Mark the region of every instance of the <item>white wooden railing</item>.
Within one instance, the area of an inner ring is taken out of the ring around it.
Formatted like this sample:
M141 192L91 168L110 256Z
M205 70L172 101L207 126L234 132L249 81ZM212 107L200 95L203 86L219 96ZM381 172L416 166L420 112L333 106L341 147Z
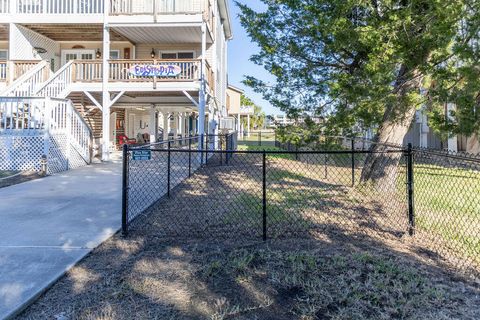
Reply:
M45 106L44 99L19 97L0 97L0 134L11 133L20 133L28 135L37 134L37 130L44 130L45 126Z
M52 134L67 134L67 153L71 152L70 148L73 148L88 163L90 163L90 152L92 131L83 118L78 112L71 101L63 99L46 98L46 118L47 130Z
M5 81L11 83L30 70L38 64L40 60L17 60L13 61L9 60L9 61L4 60L0 62L0 81Z
M73 76L73 60L67 63L55 73L40 87L36 91L34 94L36 96L58 98L64 98L66 95L66 90L72 82Z
M71 0L0 0L0 13L27 14L103 14L105 3L109 3L110 15L172 14L178 13L181 14L189 14L205 12L208 7L209 0L109 0Z
M16 80L8 87L4 91L0 93L0 96L20 96L24 97L33 96L39 86L45 81L46 81L51 73L50 68L50 64L46 61L40 61L32 68Z
M179 74L175 77L163 76L157 76L155 81L195 81L200 79L200 60L191 59L189 60L109 60L109 82L153 82L155 77L149 76L142 76L134 75L130 69L136 66L141 67L155 65L164 65L179 66L181 70ZM75 60L73 68L73 82L102 82L102 60Z
M10 0L0 0L0 13L9 13L10 11Z
M71 152L76 152L83 158L86 163L90 163L90 154L92 133L90 128L85 121L77 111L70 100L38 97L0 97L0 135L4 134L15 135L37 135L45 133L52 135L57 134L61 134L66 136L66 155L67 159Z
M14 6L12 6L13 13L20 14L103 14L105 0L17 0ZM9 1L4 0L5 2ZM9 0L12 1L16 0Z
M140 15L163 14L186 14L202 13L208 0L110 0L110 15Z
M0 61L0 81L3 82L7 80L7 72L8 68L7 65L7 61Z

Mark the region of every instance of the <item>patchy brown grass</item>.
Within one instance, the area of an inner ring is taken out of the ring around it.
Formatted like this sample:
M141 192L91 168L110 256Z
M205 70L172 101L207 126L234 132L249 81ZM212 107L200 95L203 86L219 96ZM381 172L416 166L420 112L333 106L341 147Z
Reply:
M219 246L211 243L171 242L154 238L125 240L116 235L86 258L21 315L17 319L373 319L479 319L480 289L451 278L440 270L411 259L408 255L395 253L375 243L364 242L361 246L312 240L288 240L263 243L243 247Z
M233 159L230 167L205 167L174 189L170 199L164 199L136 221L128 238L116 235L91 253L22 314L19 319L321 319L480 319L480 284L458 275L446 259L406 236L404 200L396 200L396 194L380 193L369 187L350 187L346 167L331 167L327 177L313 163L300 166L294 159L268 158L269 197L268 222L269 241L261 243L261 169L258 155Z

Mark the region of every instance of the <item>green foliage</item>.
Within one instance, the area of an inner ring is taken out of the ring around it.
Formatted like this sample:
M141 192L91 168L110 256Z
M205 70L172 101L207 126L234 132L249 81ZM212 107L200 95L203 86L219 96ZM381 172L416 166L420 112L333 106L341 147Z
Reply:
M250 128L247 129L250 131L256 129L261 129L264 125L266 117L265 113L263 112L261 107L257 105L249 98L244 94L242 94L241 97L241 105L244 106L253 106L254 110L254 114L250 117ZM248 125L248 122L246 118L245 117L241 119L245 129Z
M251 57L252 61L262 66L275 77L276 83L267 83L250 76L246 77L245 84L251 86L273 104L291 115L311 110L329 120L327 126L333 131L359 124L366 128L389 122L403 121L408 111L426 105L433 126L436 131L467 134L479 131L480 117L477 110L480 105L480 48L479 44L480 24L480 2L476 0L321 0L261 0L266 6L265 12L257 12L242 4L237 3L241 10L240 18L243 26L251 38L260 48L259 53ZM444 106L447 101L456 104L456 111L450 114L451 119L447 120Z

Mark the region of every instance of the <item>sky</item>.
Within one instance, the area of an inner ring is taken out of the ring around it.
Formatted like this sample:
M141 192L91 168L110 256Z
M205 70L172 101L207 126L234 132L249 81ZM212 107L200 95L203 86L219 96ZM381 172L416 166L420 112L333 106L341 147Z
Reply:
M265 81L272 81L273 77L261 66L255 64L249 60L250 56L258 52L259 50L258 46L252 42L242 27L239 20L238 15L240 11L234 2L230 0L231 17L233 21L233 38L228 45L228 72L229 84L240 88L244 90L246 95L254 101L257 105L261 106L266 114L284 114L280 110L274 107L268 102L262 99L262 95L256 93L249 87L244 86L241 82L245 75L253 76ZM257 0L239 0L239 2L246 4L255 10L261 11L264 7L263 3Z

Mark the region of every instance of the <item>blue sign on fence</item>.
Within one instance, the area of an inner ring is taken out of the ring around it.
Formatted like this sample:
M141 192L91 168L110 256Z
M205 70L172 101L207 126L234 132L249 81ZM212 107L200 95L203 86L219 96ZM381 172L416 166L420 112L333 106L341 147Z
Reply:
M140 161L151 160L151 151L149 150L132 150L132 160L136 161Z

